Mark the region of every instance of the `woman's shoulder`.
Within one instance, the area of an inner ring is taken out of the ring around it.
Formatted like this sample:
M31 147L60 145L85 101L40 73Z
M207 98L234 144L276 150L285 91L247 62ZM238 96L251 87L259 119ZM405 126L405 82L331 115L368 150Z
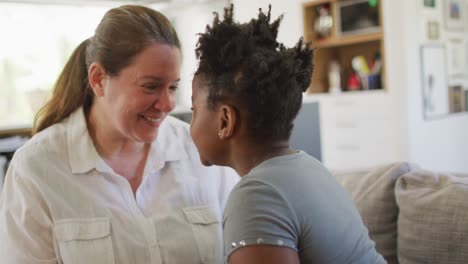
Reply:
M50 153L63 151L64 148L63 145L66 141L65 135L66 131L65 127L62 123L58 123L51 126L32 136L26 143L15 151L14 158L27 161L37 159L46 159L50 154Z

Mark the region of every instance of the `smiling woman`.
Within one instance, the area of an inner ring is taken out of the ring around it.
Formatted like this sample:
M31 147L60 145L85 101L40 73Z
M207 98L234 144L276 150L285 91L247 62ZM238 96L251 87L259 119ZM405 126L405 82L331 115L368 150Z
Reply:
M90 112L89 121L92 135L100 135L95 129L101 129L109 132L113 130L113 134L106 133L100 144L109 145L116 141L127 137L137 141L150 143L156 139L158 128L163 120L175 108L177 86L180 79L181 54L179 49L165 44L153 43L136 56L133 63L124 69L115 77L106 76L106 69L99 63L93 63L90 68L89 82L96 96L95 100L102 103L101 111ZM101 146L97 145L98 151Z
M50 99L37 115L33 137L15 153L7 172L4 188L0 195L0 258L7 263L188 263L220 263L222 259L222 247L221 216L228 194L239 178L233 171L222 167L205 167L200 163L198 153L190 137L188 124L168 115L175 106L182 59L178 35L170 22L162 13L144 6L124 5L107 11L92 36L86 39L76 48L59 76Z

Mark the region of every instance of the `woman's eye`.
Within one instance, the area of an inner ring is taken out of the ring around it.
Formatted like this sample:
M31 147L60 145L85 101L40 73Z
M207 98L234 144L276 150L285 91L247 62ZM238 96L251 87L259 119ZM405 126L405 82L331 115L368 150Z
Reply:
M159 87L159 85L153 84L149 84L147 85L143 85L143 87L147 90L153 91L158 89Z
M174 86L176 85L172 86L169 87L170 91L175 92L177 91L178 87L179 86Z

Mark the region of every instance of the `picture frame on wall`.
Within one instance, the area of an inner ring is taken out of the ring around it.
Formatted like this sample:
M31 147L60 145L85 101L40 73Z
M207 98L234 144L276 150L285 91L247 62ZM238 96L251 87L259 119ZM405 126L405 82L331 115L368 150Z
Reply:
M440 38L440 29L439 22L436 20L428 20L426 26L426 36L428 41L438 41Z
M418 0L419 2L419 10L422 14L427 15L429 15L438 16L441 3L440 5L440 1L442 0Z
M438 1L434 0L421 0L422 2L423 7L426 8L431 9L435 9L436 7L436 2Z
M456 113L465 112L465 91L462 85L452 85L454 86L449 86L449 112L452 113Z
M460 79L466 77L467 60L465 40L461 37L449 37L446 44L447 48L447 68L448 74L450 79Z
M423 115L424 119L431 119L443 116L449 114L448 81L446 67L446 50L444 45L422 45L420 51L422 78L421 82L422 84Z
M443 16L445 21L445 26L447 30L463 30L465 27L466 18L465 17L466 8L464 0L445 0L444 2L443 0L444 6Z

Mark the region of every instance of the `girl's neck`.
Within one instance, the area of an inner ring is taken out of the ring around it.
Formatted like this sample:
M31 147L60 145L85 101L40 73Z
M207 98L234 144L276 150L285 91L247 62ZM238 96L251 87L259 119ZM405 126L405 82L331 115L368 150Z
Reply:
M256 144L251 142L238 147L237 149L233 151L233 155L232 166L237 172L241 176L243 176L250 172L252 169L256 167L263 162L267 160L275 157L282 156L294 153L296 151L289 147L289 143L286 139L285 141L280 141L274 142L267 144Z

